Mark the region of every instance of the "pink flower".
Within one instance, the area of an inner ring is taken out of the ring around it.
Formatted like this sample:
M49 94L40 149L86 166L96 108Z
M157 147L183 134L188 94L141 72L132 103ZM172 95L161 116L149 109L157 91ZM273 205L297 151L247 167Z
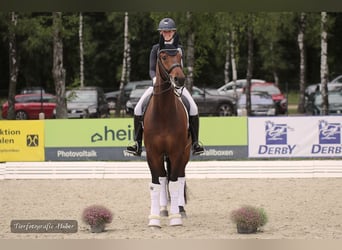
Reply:
M257 208L249 205L245 205L231 212L231 218L233 222L239 226L246 228L257 228L262 226L266 224L267 220L267 216L263 208Z
M97 225L111 223L112 221L113 216L111 211L105 207L100 205L93 205L84 209L82 216L83 221L88 224L92 226Z

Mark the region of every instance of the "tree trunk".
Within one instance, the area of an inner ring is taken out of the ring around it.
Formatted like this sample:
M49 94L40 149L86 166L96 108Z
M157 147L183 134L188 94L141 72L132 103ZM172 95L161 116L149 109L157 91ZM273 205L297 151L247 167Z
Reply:
M236 61L235 44L235 31L231 31L231 47L230 45L231 54L232 72L232 79L236 84L237 76L237 68ZM236 86L234 83L233 87L234 91L234 96L237 100L238 99L238 95L236 91Z
M121 78L120 83L120 94L117 101L116 108L116 116L120 116L121 110L121 109L125 104L124 102L123 104L124 96L124 88L125 84L129 81L129 74L130 54L129 35L128 26L129 28L128 23L129 19L128 12L125 12L124 25L124 44L123 61Z
M56 104L56 118L67 118L67 112L65 92L65 75L66 73L63 67L63 44L61 35L62 25L62 16L61 12L54 12L53 15L53 67L52 72L55 85L56 97L57 97Z
M328 76L327 55L328 52L327 47L328 47L327 40L327 13L325 12L321 12L321 67L320 72L322 88L322 92L323 106L322 115L328 115L329 113L328 89L327 86L328 80Z
M276 70L273 70L273 77L275 85L277 85L278 87L279 83L279 78Z
M251 97L250 93L251 87L251 82L253 71L253 58L254 54L253 37L253 28L252 24L253 24L252 20L253 14L250 14L249 17L250 21L247 29L248 29L247 33L248 37L248 53L247 72L247 76L246 99L246 103L247 115L250 116L251 114Z
M193 85L194 71L194 58L195 58L194 53L195 49L194 47L195 39L195 35L193 27L193 23L192 14L191 12L187 12L186 15L188 23L188 29L189 31L187 39L187 46L186 57L187 75L186 86L187 88L190 92L191 93Z
M83 16L82 12L80 12L79 17L79 40L80 58L80 87L84 87L84 56L83 39Z
M228 31L227 34L227 39L226 46L227 44L226 53L224 69L224 78L225 79L224 81L226 85L230 80L229 75L230 59L231 58L230 51L231 41L230 37L230 33Z
M8 98L8 112L7 119L11 120L15 120L16 119L15 108L15 101L16 87L18 75L17 49L16 46L16 37L15 28L17 24L17 16L15 12L11 12L10 15L10 24L11 22L9 29L9 74L10 76Z
M304 114L305 110L305 94L306 74L306 60L305 45L305 41L306 21L306 13L302 12L300 16L300 20L298 37L297 39L299 48L300 56L300 73L299 94L299 98L298 109L297 107L298 113Z
M279 86L279 79L277 71L277 65L276 67L275 56L276 58L274 48L274 43L271 39L270 43L269 52L270 50L270 55L271 65L272 73L275 85Z

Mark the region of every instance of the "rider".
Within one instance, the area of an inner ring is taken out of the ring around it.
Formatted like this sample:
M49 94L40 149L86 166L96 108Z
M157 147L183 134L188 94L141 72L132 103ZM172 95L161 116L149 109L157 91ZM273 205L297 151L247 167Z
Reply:
M152 95L153 90L153 86L150 86L145 92L137 104L134 110L134 118L135 144L132 146L128 146L126 151L140 157L142 150L142 136L143 130L142 126L143 112L143 104L145 99ZM189 126L192 139L192 146L193 154L196 155L202 154L204 152L204 148L198 143L199 123L198 108L191 95L186 88L184 88L182 94L188 101L190 105L189 116ZM160 33L164 38L166 44L173 44L174 39L176 34L176 26L174 20L170 18L165 18L160 21L158 29ZM153 84L157 83L156 82L156 69L157 55L159 48L159 44L155 44L152 48L150 55L150 68L149 73ZM183 50L181 46L178 46L178 48L183 54Z

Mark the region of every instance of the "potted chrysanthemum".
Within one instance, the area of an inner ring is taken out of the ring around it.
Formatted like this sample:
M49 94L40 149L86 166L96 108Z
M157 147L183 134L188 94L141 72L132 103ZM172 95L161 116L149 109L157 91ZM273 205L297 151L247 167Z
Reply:
M104 206L100 205L93 205L86 207L83 211L82 215L82 219L86 224L90 225L91 232L95 233L99 233L103 231L104 231L106 224L111 223L113 218L113 214L112 213L109 209Z
M237 209L232 211L231 214L231 218L232 220L236 225L238 233L253 233L257 232L258 228L259 228L265 225L268 221L268 217L265 210L263 208L259 208L249 205L244 205Z

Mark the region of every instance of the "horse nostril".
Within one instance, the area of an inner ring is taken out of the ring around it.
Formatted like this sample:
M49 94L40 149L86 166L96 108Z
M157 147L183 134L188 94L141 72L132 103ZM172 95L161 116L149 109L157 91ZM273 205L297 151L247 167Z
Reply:
M181 76L174 76L172 77L171 77L174 84L180 87L183 86L184 86L185 82L185 77Z
M183 77L179 78L177 78L177 80L180 86L183 86L185 82L185 78Z
M174 79L175 83L179 86L183 86L185 81L185 78L181 77L175 77Z

